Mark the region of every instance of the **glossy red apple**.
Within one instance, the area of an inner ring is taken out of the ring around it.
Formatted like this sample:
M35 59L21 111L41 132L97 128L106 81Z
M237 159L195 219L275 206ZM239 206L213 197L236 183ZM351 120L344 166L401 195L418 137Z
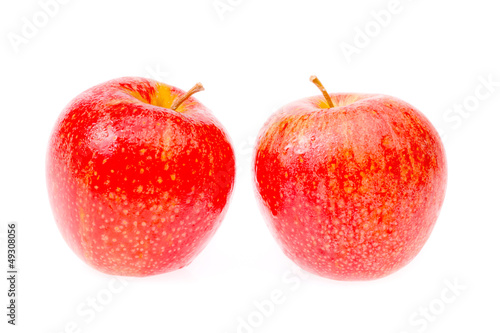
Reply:
M445 152L437 132L425 116L412 106L394 97L369 94L328 94L317 78L311 78L322 91L323 95L303 99L284 106L269 119L260 133L255 152L254 169L257 192L270 229L287 256L304 269L328 278L340 280L366 280L380 278L396 271L412 260L421 249L431 233L444 199L447 175Z
M93 267L105 273L130 276L145 276L167 272L187 266L205 246L218 227L225 213L234 182L235 164L233 151L227 135L222 127L209 110L190 95L203 89L199 84L187 93L174 87L153 80L132 77L113 80L91 88L74 99L61 114L51 136L47 156L47 183L50 200L57 224L65 240L77 255Z

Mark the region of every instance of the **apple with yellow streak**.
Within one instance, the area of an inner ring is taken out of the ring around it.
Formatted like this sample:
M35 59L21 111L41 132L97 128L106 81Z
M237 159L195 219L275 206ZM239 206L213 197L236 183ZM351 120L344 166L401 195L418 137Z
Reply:
M50 139L46 166L48 191L55 219L64 238L74 252L89 265L108 274L131 276L146 276L171 271L188 265L205 246L221 223L233 188L235 169L234 153L225 130L207 108L190 95L204 89L199 83L187 93L177 88L152 80L134 77L128 77L109 81L89 89L78 96L65 108L57 121Z

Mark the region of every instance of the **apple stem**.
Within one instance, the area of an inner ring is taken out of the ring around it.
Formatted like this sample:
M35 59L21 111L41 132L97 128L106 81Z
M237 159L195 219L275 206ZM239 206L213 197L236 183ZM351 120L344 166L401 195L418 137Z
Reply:
M321 91L327 102L330 108L334 108L335 106L330 96L321 82L317 77L313 75L313 76L310 77L310 81L314 83Z
M196 83L189 91L182 95L176 97L172 104L171 109L175 111L182 103L194 94L198 92L203 91L204 89L203 85L200 83Z

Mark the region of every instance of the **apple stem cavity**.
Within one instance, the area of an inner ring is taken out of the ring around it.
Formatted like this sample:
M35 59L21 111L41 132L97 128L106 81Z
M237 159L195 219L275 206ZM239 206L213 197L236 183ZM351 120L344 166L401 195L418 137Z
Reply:
M177 97L175 99L172 104L171 109L175 111L182 103L194 94L201 91L204 91L204 86L200 83L196 83L189 91L184 94Z
M327 102L330 108L334 108L335 106L330 96L321 82L317 77L313 75L313 76L310 77L310 81L314 83L321 91Z

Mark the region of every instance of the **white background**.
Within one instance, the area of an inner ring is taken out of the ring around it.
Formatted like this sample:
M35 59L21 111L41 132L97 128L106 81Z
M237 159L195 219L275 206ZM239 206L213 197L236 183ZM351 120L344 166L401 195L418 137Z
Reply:
M353 1L221 0L232 9L218 14L213 0L183 1L119 1L75 0L59 5L57 12L44 23L41 4L35 0L3 1L0 13L1 42L0 81L0 176L1 268L6 271L5 229L7 221L19 222L19 267L18 327L6 325L7 281L0 282L1 331L58 333L73 332L72 325L77 325L77 332L419 332L500 332L499 242L500 134L500 57L498 3L491 0L460 1L400 0L399 10L382 28L371 13L389 9L390 0ZM49 134L59 113L74 96L94 85L120 76L142 76L155 78L186 90L199 80L207 89L196 97L212 111L230 133L237 156L237 181L230 207L222 226L203 253L187 268L168 274L141 279L127 278L125 287L117 289L122 283L87 266L70 251L56 228L48 202L45 184L45 153ZM255 137L266 119L281 105L320 92L307 80L311 74L317 74L331 92L385 93L401 98L419 108L444 133L449 167L449 179L446 200L432 236L420 254L407 267L386 278L370 282L345 283L300 274L295 265L283 255L269 233L254 198L251 174L251 153ZM22 27L34 18L40 29L15 47L8 38L23 36ZM265 317L254 303L268 304L271 293L281 293L283 303L267 308ZM342 42L358 47L358 52L349 58L342 53ZM97 296L100 311L94 310L87 304ZM369 42L356 35L369 28ZM481 80L498 82L489 90ZM466 289L449 291L450 283ZM475 97L477 89L488 96Z

